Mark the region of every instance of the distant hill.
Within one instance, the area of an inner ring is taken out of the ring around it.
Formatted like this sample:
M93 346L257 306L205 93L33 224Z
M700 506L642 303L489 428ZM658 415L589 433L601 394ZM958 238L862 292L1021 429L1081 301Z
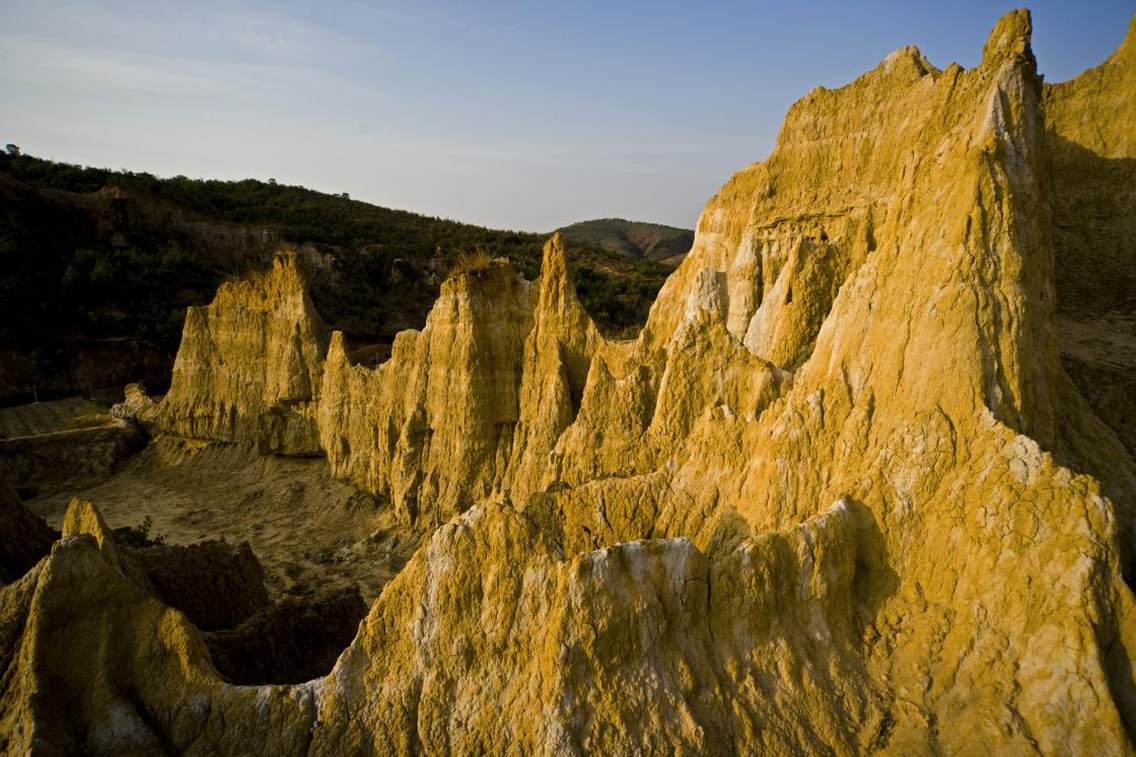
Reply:
M511 259L527 278L536 277L545 235L492 229L381 207L301 187L254 180L214 181L98 169L0 153L0 403L80 393L87 395L142 378L153 391L165 390L187 306L208 303L222 279L270 263L274 251L283 243L298 248L312 285L315 305L328 326L344 331L360 360L382 360L396 332L422 326L450 266L464 253L479 249ZM583 241L568 243L569 263L581 302L608 335L627 336L638 330L670 269L650 259L633 259Z
M690 249L694 238L693 230L651 223L630 221L614 218L578 222L560 229L568 241L599 248L631 258L653 260L672 267L676 266Z

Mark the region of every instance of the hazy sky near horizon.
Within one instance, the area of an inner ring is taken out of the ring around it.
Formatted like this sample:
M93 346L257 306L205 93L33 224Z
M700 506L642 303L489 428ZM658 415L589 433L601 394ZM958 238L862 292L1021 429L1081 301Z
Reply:
M496 227L543 232L577 220L614 216L692 227L703 205L732 172L769 154L787 106L817 85L839 87L875 65L894 48L916 43L936 66L977 64L986 35L1000 14L1020 3L961 0L940 3L572 2L210 2L0 0L0 144L13 141L30 154L77 164L207 178L273 178L384 205ZM1136 0L1092 2L1033 2L1034 50L1047 81L1062 81L1103 60L1123 40Z

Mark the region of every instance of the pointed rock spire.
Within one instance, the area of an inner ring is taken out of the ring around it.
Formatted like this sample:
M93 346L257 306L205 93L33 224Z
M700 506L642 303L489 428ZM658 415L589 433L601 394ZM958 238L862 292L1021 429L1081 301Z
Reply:
M558 231L552 234L544 246L541 270L542 278L550 278L567 277L568 273L567 264L567 257L562 234Z
M96 506L90 501L76 497L71 499L63 519L62 530L63 539L83 535L92 536L97 546L110 563L121 571L123 568L113 533Z
M541 269L537 310L541 313L563 313L569 303L575 304L575 296L570 272L568 268L567 255L563 238L559 232L555 232L544 245Z
M1125 37L1118 49L1116 54L1117 56L1136 55L1136 14L1134 14L1131 20Z
M996 24L983 48L982 67L995 67L1008 60L1021 57L1026 58L1031 64L1036 65L1031 46L1032 24L1030 12L1025 9L1018 9L1003 15Z

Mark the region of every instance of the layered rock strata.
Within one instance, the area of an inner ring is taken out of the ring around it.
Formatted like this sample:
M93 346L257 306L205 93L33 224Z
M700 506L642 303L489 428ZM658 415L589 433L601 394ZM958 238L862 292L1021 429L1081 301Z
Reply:
M98 418L96 425L55 431L34 435L0 439L0 475L22 490L36 492L40 490L65 490L79 482L108 477L125 460L145 446L145 437L135 425L118 418Z
M210 306L188 308L180 348L174 365L170 390L156 410L141 410L158 431L226 442L255 442L263 452L299 455L319 453L319 436L314 419L326 342L325 330L312 304L295 254L278 255L271 269L247 278L222 284Z

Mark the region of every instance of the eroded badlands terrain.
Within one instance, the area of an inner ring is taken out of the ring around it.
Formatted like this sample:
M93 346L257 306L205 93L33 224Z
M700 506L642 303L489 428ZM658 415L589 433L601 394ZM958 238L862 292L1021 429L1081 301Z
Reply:
M1131 753L1136 729L1134 555L1136 418L1136 25L1105 63L1064 84L1043 83L1030 48L1030 15L1021 10L999 20L975 69L934 68L916 48L902 48L846 87L814 90L790 108L772 155L734 175L702 211L693 248L666 283L637 339L605 339L575 296L560 238L550 238L535 282L496 260L447 279L423 329L398 335L390 359L375 368L352 364L344 337L323 327L296 257L283 253L269 270L223 285L211 306L189 310L168 395L152 399L134 386L99 433L83 445L6 440L7 473L28 497L4 493L0 614L0 747L15 753L617 753ZM149 514L170 543L150 546L121 530ZM70 478L63 450L95 449Z

